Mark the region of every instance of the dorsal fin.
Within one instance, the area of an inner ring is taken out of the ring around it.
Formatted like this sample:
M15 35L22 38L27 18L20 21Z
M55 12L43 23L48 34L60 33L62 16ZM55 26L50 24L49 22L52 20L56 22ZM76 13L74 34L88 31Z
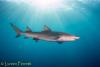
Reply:
M27 25L26 32L32 32L32 31Z
M51 29L46 25L44 25L43 31L51 31Z

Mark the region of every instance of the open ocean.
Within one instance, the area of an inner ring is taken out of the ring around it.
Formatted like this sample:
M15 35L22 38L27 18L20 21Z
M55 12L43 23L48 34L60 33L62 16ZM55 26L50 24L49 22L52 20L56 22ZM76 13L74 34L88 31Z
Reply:
M65 10L61 9L56 11L45 11L45 12L34 9L36 8L31 8L30 6L25 4L25 3L17 4L13 2L8 2L4 0L0 1L0 63L3 62L18 62L16 61L30 62L33 64L29 66L23 66L22 67L100 67L100 1L98 0L88 0L91 2L86 2L86 3L75 0L76 6L73 7L73 9ZM41 40L38 41L40 42L35 42L32 38L26 39L24 39L24 36L22 36L18 38L16 38L16 33L12 28L9 23L13 23L14 24L23 31L25 31L27 26L29 26L32 30L34 32L39 32L43 30L43 26L46 25L50 27L53 31L57 31L64 32L75 35L80 37L80 39L72 42L65 42L61 44L59 44L55 42L49 42ZM8 66L9 67L16 67L16 66ZM17 66L18 67L21 67L21 66ZM67 4L66 2L64 3Z

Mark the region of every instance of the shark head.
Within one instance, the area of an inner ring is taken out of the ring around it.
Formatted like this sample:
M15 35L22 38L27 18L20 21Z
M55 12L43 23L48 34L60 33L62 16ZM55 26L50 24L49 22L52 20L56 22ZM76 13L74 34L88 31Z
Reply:
M80 37L75 36L71 35L61 35L58 39L58 41L74 41L80 38Z

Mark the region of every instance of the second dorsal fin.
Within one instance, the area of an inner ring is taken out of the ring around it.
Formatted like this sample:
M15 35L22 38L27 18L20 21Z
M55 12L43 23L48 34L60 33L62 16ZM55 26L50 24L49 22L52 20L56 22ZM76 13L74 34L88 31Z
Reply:
M32 31L27 25L26 32L32 32Z
M44 25L43 31L51 31L51 29L46 25Z

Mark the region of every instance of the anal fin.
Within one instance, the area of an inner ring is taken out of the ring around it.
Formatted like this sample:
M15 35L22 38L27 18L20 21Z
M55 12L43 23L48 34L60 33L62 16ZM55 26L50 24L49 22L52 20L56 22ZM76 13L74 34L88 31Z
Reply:
M38 38L33 38L33 41L34 39L37 43L39 40Z
M20 34L18 34L17 33L16 38L20 37Z

